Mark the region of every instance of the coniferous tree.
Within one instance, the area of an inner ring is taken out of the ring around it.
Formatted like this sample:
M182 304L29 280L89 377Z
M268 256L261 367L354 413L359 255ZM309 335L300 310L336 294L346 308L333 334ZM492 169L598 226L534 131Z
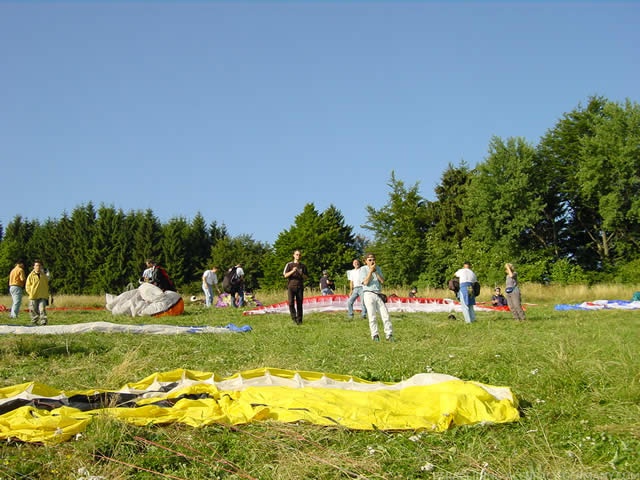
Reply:
M206 223L202 215L198 212L192 221L189 226L188 239L188 251L189 257L188 259L189 281L193 281L199 278L207 267L208 257L209 259L212 244L210 235L208 234Z
M28 258L28 246L31 236L31 228L26 220L20 215L16 215L8 225L2 241L0 244L0 271L6 272L6 279L8 280L9 273L17 260L21 258L25 261L27 266L33 259Z
M188 263L188 254L189 226L187 221L183 216L170 219L162 228L162 252L161 257L158 261L166 270L178 288L190 282L190 273Z
M88 293L97 294L122 291L128 283L129 274L127 270L129 263L128 253L130 249L131 239L131 231L127 226L125 214L122 210L117 210L113 207L103 206L98 209L92 242L92 264L96 265L91 272Z
M212 248L211 253L214 260L214 264L219 267L219 280L222 281L222 278L228 269L240 263L245 273L245 291L253 291L261 286L261 280L264 276L262 264L262 260L269 251L269 247L267 244L255 241L250 235L241 235L237 237L232 237L226 236L218 240Z
M73 293L75 294L90 290L90 280L92 270L96 267L95 260L92 249L92 242L95 230L96 214L93 204L90 201L88 204L79 206L74 209L70 217L71 235L67 244L61 244L61 249L63 245L66 251L65 260L68 266L62 289L65 293Z
M318 250L316 254L317 264L321 269L318 273L318 280L324 269L328 270L337 287L335 288L343 288L345 294L348 287L348 282L346 276L346 271L352 268L352 261L363 253L357 251L352 227L345 224L344 216L334 205L330 205L326 210L321 213L319 218L320 230L318 236L319 241Z
M334 279L343 283L343 273L350 267L352 259L363 253L356 249L356 240L350 226L345 225L343 214L332 205L320 214L313 203L305 204L303 211L295 217L293 226L279 234L270 252L264 259L262 263L264 271L264 285L273 288L283 288L286 284L282 274L285 264L291 260L293 251L300 248L302 255L302 260L307 266L309 277L307 285L316 289L323 269L329 270Z
M139 211L130 213L133 235L132 242L133 242L129 257L129 271L132 272L128 280L135 282L139 279L144 268L146 259L160 260L162 232L162 225L150 208L143 212Z
M70 248L61 248L61 246L70 246L74 235L73 224L71 219L65 211L56 223L52 233L52 241L55 247L51 252L51 258L47 261L53 275L52 282L60 293L75 294L82 292L79 285L72 284L73 272L75 268L74 262L69 260L72 258L69 252ZM78 291L73 289L78 287Z
M458 269L464 260L465 254L463 250L464 241L470 236L471 226L463 211L463 206L466 201L468 188L474 173L463 160L457 167L449 163L447 168L442 174L440 184L435 187L436 200L427 204L427 213L428 223L430 227L426 235L427 244L424 267L420 277L420 281L431 287L440 287L444 286L454 271Z

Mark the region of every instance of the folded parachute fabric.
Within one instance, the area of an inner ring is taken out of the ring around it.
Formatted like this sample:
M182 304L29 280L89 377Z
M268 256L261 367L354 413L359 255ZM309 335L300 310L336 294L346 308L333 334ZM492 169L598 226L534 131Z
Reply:
M169 290L165 291L154 285L146 283L142 283L137 289L126 291L117 296L110 294L106 294L106 309L112 312L113 315L128 315L133 317L140 316L156 316L181 315L184 311L184 302L180 294Z
M449 298L412 298L389 295L386 306L389 312L417 313L421 312L428 313L449 313L461 311L460 303ZM347 311L347 302L349 297L345 295L327 295L323 296L304 297L303 304L305 313L332 312ZM242 315L256 315L276 313L290 314L287 300L273 305L265 305L244 311ZM477 304L476 311L495 311L495 307ZM359 298L354 304L355 310L361 310L361 305Z
M247 332L252 330L250 326L246 325L239 327L233 324L229 324L225 327L197 326L183 326L156 324L140 324L142 325L120 324L99 321L101 322L90 322L75 324L64 324L58 325L50 324L45 326L7 325L0 325L0 334L34 334L39 335L62 334L75 334L96 332L105 333L122 333L166 335L208 333L216 333Z
M464 425L513 422L519 419L516 399L508 387L491 386L442 374L418 374L399 383L371 382L350 376L315 372L263 368L238 373L230 377L221 378L212 373L181 369L153 374L138 382L127 384L118 390L99 389L63 392L42 384L30 383L0 388L0 440L16 440L52 444L68 440L84 430L94 415L107 415L138 426L177 423L198 427L214 424L234 425L268 421L289 423L302 421L323 426L338 426L358 430L407 430L442 431L457 425Z
M555 305L554 309L559 311L570 310L595 310L616 309L631 310L640 309L640 301L612 300L597 300L589 302L583 302L579 304L561 304Z

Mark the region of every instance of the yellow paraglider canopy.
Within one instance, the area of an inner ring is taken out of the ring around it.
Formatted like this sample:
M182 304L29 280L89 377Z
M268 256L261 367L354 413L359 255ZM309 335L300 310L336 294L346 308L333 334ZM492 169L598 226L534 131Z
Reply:
M509 388L486 385L441 374L419 374L399 383L371 382L351 376L314 372L264 368L241 372L223 379L212 373L181 369L153 374L138 382L128 384L117 390L60 391L42 384L28 383L0 389L0 439L16 439L26 442L54 443L64 441L83 431L94 414L105 414L136 425L166 424L177 422L197 427L213 424L237 425L260 421L295 422L303 421L318 425L338 425L357 430L416 430L443 431L455 425L513 422L519 418L516 401Z

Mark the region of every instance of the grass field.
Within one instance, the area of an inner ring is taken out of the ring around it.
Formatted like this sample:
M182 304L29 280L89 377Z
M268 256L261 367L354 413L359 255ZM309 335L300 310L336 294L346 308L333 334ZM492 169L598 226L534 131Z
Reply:
M223 376L261 367L307 370L353 375L369 380L396 382L416 374L431 371L489 384L510 387L519 401L523 418L516 423L455 427L443 433L360 431L300 424L256 423L247 425L194 428L176 424L159 427L136 427L98 416L79 439L54 446L8 442L0 447L0 479L241 479L359 478L378 479L422 478L445 479L631 479L640 477L640 311L555 311L553 305L600 299L630 299L634 291L618 286L552 288L525 285L523 301L528 302L526 323L512 321L509 312L479 312L477 324L448 320L446 314L392 314L396 343L371 343L365 320L346 321L344 313L308 314L302 326L295 326L286 315L242 316L240 311L204 307L188 303L184 316L158 319L154 323L201 325L251 324L252 333L175 336L91 333L79 335L14 335L3 337L0 346L0 387L35 381L63 390L98 388L114 389L157 372L181 368L213 372ZM49 317L51 324L67 324L102 320L121 323L150 323L150 319L114 317L107 311L51 310ZM102 297L59 297L53 306L104 305ZM284 299L283 291L255 295L266 304ZM449 291L419 291L420 296L449 297ZM488 299L490 288L484 289L479 301ZM9 323L8 314L0 313L0 323ZM17 323L29 324L27 313L23 314ZM8 307L11 301L4 295L0 303Z

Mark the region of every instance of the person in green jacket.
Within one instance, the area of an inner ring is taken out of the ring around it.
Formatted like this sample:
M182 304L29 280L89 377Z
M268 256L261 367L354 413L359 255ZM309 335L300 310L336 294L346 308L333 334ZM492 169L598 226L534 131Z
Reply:
M32 324L37 325L46 325L48 322L46 308L49 297L49 289L48 278L42 267L42 263L39 259L34 262L33 269L27 277L25 288L30 300L30 311Z

